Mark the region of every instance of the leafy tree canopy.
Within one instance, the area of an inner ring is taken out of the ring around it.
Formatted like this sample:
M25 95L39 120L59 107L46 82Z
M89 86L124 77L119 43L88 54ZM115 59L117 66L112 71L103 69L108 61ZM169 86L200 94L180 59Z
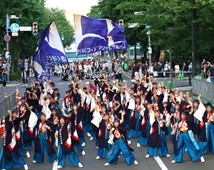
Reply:
M196 55L197 63L203 58L213 61L214 45L214 21L213 17L214 9L214 0L141 0L104 0L100 0L97 6L93 6L89 14L87 15L94 17L99 17L112 19L114 22L118 22L119 19L123 19L126 30L126 34L129 44L134 44L140 41L144 48L144 52L146 52L148 44L145 25L151 25L151 36L153 51L153 59L158 61L160 50L166 50L170 48L173 50L173 62L182 64L191 58L192 48L191 50L192 34L191 30L192 26L192 22L195 24ZM139 23L140 27L133 29L127 28L129 23ZM195 19L192 20L192 11L195 10ZM138 11L138 15L133 14Z
M45 7L45 0L11 0L8 4L8 0L1 0L0 3L1 8L0 13L1 18L0 19L0 35L1 39L0 44L0 53L3 54L4 50L3 50L6 46L6 44L3 39L3 38L6 33L5 27L6 27L6 14L21 16L20 20L15 20L11 19L10 23L17 23L21 26L32 26L33 21L38 23L38 30L39 32L37 36L35 36L30 32L19 32L19 37L12 37L10 43L10 52L12 59L12 70L17 70L17 67L18 59L24 59L28 58L33 55L35 50L37 46L37 40L39 36L44 29L51 21L55 21L57 25L60 35L64 37L63 44L64 46L68 46L72 43L73 39L74 31L68 20L66 19L64 10L54 9L49 9Z

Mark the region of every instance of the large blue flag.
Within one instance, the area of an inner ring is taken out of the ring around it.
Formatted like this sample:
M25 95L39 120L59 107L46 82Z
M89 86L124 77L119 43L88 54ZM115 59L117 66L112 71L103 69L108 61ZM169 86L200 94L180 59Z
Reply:
M35 74L36 79L40 81L41 82L45 82L50 79L50 73L51 67L54 62L58 62L67 63L68 61L67 57L66 57L62 42L56 26L55 22L51 22L44 30L39 38L38 42L38 46L35 52L33 59L33 63Z
M77 49L77 55L82 54L88 54L93 53L99 51L111 51L127 49L128 45L124 34L124 28L115 23L108 19L97 19L79 15L74 15L75 34Z

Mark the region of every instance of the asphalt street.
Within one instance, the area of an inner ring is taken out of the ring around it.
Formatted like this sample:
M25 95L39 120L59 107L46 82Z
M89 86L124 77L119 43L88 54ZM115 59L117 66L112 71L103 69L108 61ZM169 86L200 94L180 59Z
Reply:
M18 84L8 84L6 87L0 86L0 98L1 100L4 95L4 93L8 93L6 94L9 95L16 91L17 88L22 96L23 95L26 88L26 86L24 86L20 83ZM55 81L56 86L59 90L61 94L61 98L62 96L63 98L66 91L69 84L69 81L61 81L59 77L52 77L51 79L54 83ZM189 80L185 79L181 81L180 82L177 78L173 78L174 86L174 88L178 88L187 87L189 86ZM132 82L130 81L131 79L131 77L129 73L125 73L124 71L123 75L123 79L127 81L128 86L131 85ZM170 78L160 78L159 81L164 83L166 86L169 79ZM82 81L83 86L88 86L86 82L90 82L89 81L93 82L95 80L89 79L87 79ZM121 82L122 86L123 85L125 84Z
M95 146L95 141L91 141L90 142L89 137L85 136L86 140L86 145L84 148L86 155L84 156L79 155L79 158L83 166L82 170L100 170L104 169L109 170L132 170L130 169L137 170L182 170L198 170L213 169L213 155L205 155L206 162L205 163L197 162L192 163L187 153L185 153L184 159L184 163L171 164L171 160L173 159L172 150L172 144L169 138L168 141L168 150L171 156L170 158L162 158L158 157L154 158L152 157L148 158L144 158L147 152L147 147L143 147L139 148L136 147L136 139L133 139L132 142L131 146L133 147L134 151L134 155L137 160L140 164L136 165L127 166L122 156L119 160L117 165L111 165L107 167L103 165L107 162L104 159L98 160L95 159L97 155L97 149ZM25 158L30 170L55 170L57 169L53 169L53 163L49 163L46 156L44 163L38 164L33 164L33 148L30 148L31 158L29 159ZM67 170L72 169L80 169L77 167L70 167L67 158L66 165L63 169Z
M95 141L89 141L89 137L85 136L86 140L86 145L84 148L86 154L85 156L79 155L80 160L84 167L80 169L86 170L99 170L103 169L110 170L131 170L129 169L138 170L188 170L198 170L213 169L214 165L213 159L213 155L205 155L206 162L204 163L196 162L192 163L187 153L185 153L184 159L184 163L175 164L171 164L173 157L173 153L172 144L168 136L167 138L168 150L171 157L169 158L156 157L156 158L151 157L149 158L144 158L147 153L147 147L143 147L139 148L136 147L137 144L136 139L133 139L131 145L134 150L134 155L139 163L138 165L127 166L122 156L119 160L117 165L112 165L107 167L103 167L107 160L96 160L97 153L97 149L95 145ZM33 148L29 148L31 156L30 159L25 158L30 170L57 170L53 168L53 163L49 163L46 156L44 164L33 164ZM61 98L63 98L69 84L69 82L64 82L60 81L58 77L53 77L52 80L55 83L61 94ZM4 87L3 92L7 91L8 94L10 94L18 88L22 96L26 87L24 87L20 84L11 84L6 87ZM175 81L175 86L179 87L188 85L188 79L183 81ZM128 80L128 85L131 85L130 76L126 74L127 75L123 75L124 80ZM69 167L68 161L67 159L65 170L74 169L79 169L78 167ZM81 83L85 86L89 83L85 83L94 80L85 80ZM163 80L165 83L169 80L165 79L167 80Z

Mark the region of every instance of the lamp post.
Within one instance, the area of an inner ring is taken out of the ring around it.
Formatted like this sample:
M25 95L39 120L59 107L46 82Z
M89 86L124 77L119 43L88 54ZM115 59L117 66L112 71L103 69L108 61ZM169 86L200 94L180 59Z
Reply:
M149 30L147 31L148 41L148 52L149 64L151 67L151 57L152 53L151 40L151 31ZM145 26L148 28L150 28L150 26Z
M152 54L151 39L151 26L146 24L146 30L147 32L146 33L148 37L148 50L147 55L149 59L149 64L151 67L151 62L152 64L151 59ZM138 11L134 12L134 15L142 16L143 15L148 15L148 10L147 8L147 12L142 11ZM148 24L148 19L147 22Z
M170 61L170 81L168 83L168 87L173 88L174 84L173 86L172 72L172 49L171 48L166 51L169 53Z
M172 79L172 51L173 50L169 49L170 63L170 80L171 86L172 88L172 82L173 84Z
M137 44L135 41L134 50L134 59L136 65L137 62ZM129 28L131 29L139 27L139 24L137 23L130 23L128 27Z

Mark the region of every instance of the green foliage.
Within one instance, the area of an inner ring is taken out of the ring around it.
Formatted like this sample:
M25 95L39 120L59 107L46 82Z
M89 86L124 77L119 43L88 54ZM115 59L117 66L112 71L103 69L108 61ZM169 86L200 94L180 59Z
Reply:
M18 72L14 72L10 73L10 78L9 76L10 80L11 81L17 81L21 80L21 71L16 71Z
M72 27L68 21L65 16L65 12L61 10L57 9L49 9L45 7L45 0L11 0L8 4L8 0L1 0L0 3L1 8L0 13L0 35L1 39L0 44L0 54L6 46L6 44L3 40L6 31L5 30L6 24L5 22L6 14L13 15L19 15L22 17L18 20L11 19L11 23L15 22L22 26L32 26L33 21L38 23L38 30L39 32L37 36L35 36L30 32L19 32L19 37L12 37L10 43L10 53L12 57L12 70L16 71L18 68L18 59L25 59L29 58L33 55L35 50L37 46L37 42L38 38L44 29L51 21L55 21L57 25L60 35L64 35L64 41L62 41L64 46L68 46L72 43L73 39L74 31Z
M141 42L141 44L144 48L145 52L148 45L148 41L145 28L146 23L152 27L151 37L153 52L153 57L157 60L161 49L164 50L171 48L173 51L173 62L182 64L191 58L192 48L192 34L191 30L192 22L195 23L196 55L197 63L203 58L214 60L213 56L214 48L214 21L213 17L214 9L214 0L142 0L103 0L99 0L98 6L94 6L88 16L108 18L116 22L120 19L124 19L124 25L126 29L126 36L129 43L133 45L137 42ZM128 28L128 23L139 23L140 27L133 29ZM192 20L192 12L194 9L196 13L195 20ZM134 15L134 12L141 12L141 15Z

